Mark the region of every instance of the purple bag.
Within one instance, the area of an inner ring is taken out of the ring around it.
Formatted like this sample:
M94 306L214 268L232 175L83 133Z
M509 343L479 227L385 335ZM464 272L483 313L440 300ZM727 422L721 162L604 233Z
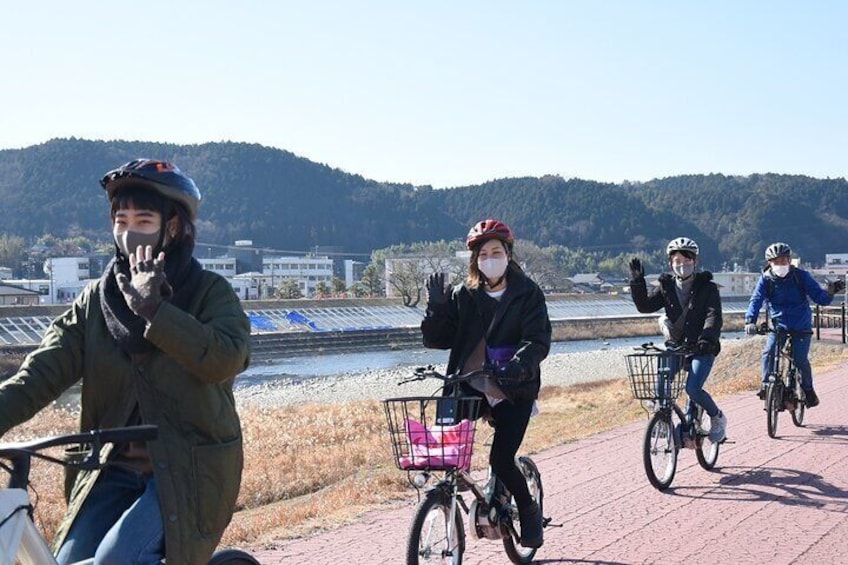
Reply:
M490 346L486 345L486 353L487 363L491 364L497 367L506 365L514 356L519 348L512 346Z

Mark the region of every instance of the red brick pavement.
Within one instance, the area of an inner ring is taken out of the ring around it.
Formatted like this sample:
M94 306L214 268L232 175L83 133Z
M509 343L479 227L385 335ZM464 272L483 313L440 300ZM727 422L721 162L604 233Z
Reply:
M848 563L848 426L845 415L848 404L848 361L839 368L815 376L821 406L808 411L804 428L794 428L788 414L780 416L777 439L768 439L762 403L751 392L725 398L718 402L729 418L729 442L723 446L715 471L701 470L691 449L681 452L673 485L663 493L649 485L640 460L644 420L533 455L542 473L545 491L545 511L560 527L546 529L546 543L537 554L537 563L593 563L618 564L695 562L725 564L821 564ZM411 503L365 515L356 524L308 538L280 542L280 549L256 553L262 564L393 564L403 564L406 533L415 506ZM469 565L509 563L499 542L469 540L463 563Z

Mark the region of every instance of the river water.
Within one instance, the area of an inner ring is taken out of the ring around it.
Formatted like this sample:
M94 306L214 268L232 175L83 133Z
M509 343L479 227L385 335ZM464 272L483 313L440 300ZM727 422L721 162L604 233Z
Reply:
M436 365L447 363L448 351L417 348L415 349L385 350L306 356L295 356L288 360L254 364L236 378L235 387L249 386L282 378L289 379L293 377L308 378L360 373L400 367L413 367L431 364ZM651 341L661 344L662 336L651 336L565 341L552 343L549 355L632 347ZM75 407L79 403L80 385L76 385L63 394L58 403L64 406ZM722 334L722 340L739 339L744 336L744 332L730 332Z
M413 367L431 364L435 365L447 363L449 351L417 348L416 349L382 350L308 356L295 356L287 360L275 360L266 364L256 363L237 377L237 385L250 385L280 377L317 377L360 373L400 367ZM626 347L634 347L650 341L662 343L662 335L566 341L552 343L550 355L611 349ZM744 336L744 332L727 332L722 335L723 340L739 339Z

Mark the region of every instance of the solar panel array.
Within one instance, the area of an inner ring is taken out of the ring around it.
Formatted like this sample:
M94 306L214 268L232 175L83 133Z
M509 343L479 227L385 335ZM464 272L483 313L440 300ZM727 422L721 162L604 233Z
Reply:
M399 306L365 306L251 310L247 311L253 333L304 332L371 330L418 326L424 315L423 306L412 308ZM623 299L552 300L547 303L550 320L592 318L613 318L639 316L629 298ZM51 322L51 318L43 316L27 317L0 318L0 345L36 345ZM747 301L723 301L723 312L728 313L743 313L747 308ZM654 316L657 314L644 314L644 316Z
M37 344L40 340L43 334L52 321L51 317L41 316L36 317L22 317L0 318L0 344L6 345L29 344Z

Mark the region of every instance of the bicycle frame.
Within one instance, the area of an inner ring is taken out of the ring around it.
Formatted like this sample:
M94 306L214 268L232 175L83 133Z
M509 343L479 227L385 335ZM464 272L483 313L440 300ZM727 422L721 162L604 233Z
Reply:
M793 353L794 339L802 333L783 329L773 322L772 329L762 327L759 333L774 335L774 340L769 353L771 364L768 371L765 386L764 408L767 419L767 433L770 438L777 438L778 412L789 410L792 417L793 424L799 427L803 424L806 402L803 390L799 390L800 381ZM788 365L785 370L783 366L784 360Z
M469 524L474 538L501 539L508 557L515 563L531 563L537 549L520 546L520 537L514 522L519 518L511 496L489 468L485 484L475 480L470 471L470 449L468 459L447 459L447 439L454 430L445 431L441 426L446 425L454 427L463 425L457 414L466 412L460 403L472 402L475 422L481 398L460 396L459 387L454 386L452 396L409 397L385 399L384 403L397 466L407 471L410 483L419 491L419 506L414 516L407 546L407 562L415 564L432 559L449 559L453 562L460 562L465 548L465 533L463 513L470 518ZM528 457L519 457L516 462L541 510L543 494L540 475L534 463ZM479 378L484 371L475 371L466 375L445 377L429 367L416 370L415 376L400 383L432 377L453 384ZM415 447L426 440L429 429L434 440L441 434L443 445L440 454L438 441L430 445L437 450L434 458L428 450L428 458L415 459ZM438 399L453 399L456 411L442 411ZM435 484L426 490L422 499L421 491L434 475L439 477ZM470 506L460 492L470 491L474 499ZM435 409L435 416L428 420L425 409ZM428 428L427 421L435 422L436 426ZM550 521L543 518L543 527Z
M645 432L643 444L643 464L650 483L660 491L670 486L677 468L677 453L682 448L694 448L699 463L705 470L712 470L717 462L720 444L707 441L708 434L703 428L704 408L696 404L694 414L683 410L676 400L688 378L687 362L690 355L686 350L662 349L649 342L636 350L640 352L626 356L632 394L649 414L649 419ZM675 415L679 423L675 425Z
M30 517L31 502L27 491L23 489L9 488L0 491L0 513L4 518L9 517L2 527L2 563L14 563L16 558L24 565L52 565L56 563L55 559L46 542Z
M782 359L786 359L789 365L786 373L789 379L784 385L789 386L790 384L794 386L794 382L797 372L794 361L793 350L795 333L777 328L769 331L776 334L774 343L772 347L772 365L768 374L769 381L772 382L782 377L781 367Z

